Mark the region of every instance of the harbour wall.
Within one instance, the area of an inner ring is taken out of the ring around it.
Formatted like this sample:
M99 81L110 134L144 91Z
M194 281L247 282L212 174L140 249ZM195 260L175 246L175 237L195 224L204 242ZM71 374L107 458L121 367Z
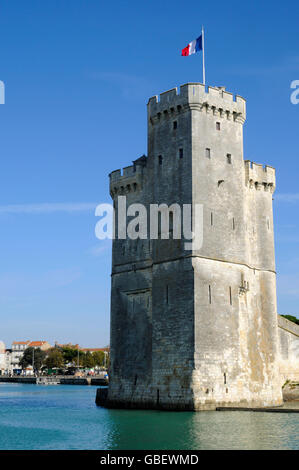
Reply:
M59 384L64 385L86 385L101 386L105 386L109 383L107 380L101 377L68 377L56 376L55 378ZM16 376L10 377L4 376L0 376L0 383L13 383L32 384L36 384L36 377L24 377Z

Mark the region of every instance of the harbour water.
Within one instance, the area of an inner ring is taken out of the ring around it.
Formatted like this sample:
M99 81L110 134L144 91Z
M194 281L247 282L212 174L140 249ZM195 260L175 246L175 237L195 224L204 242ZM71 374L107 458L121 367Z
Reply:
M51 386L0 383L0 450L63 449L95 449L110 450L153 449L157 450L196 449L299 449L299 414L279 413L261 413L236 411L212 412L179 412L124 410L108 410L94 405L96 387L63 385Z

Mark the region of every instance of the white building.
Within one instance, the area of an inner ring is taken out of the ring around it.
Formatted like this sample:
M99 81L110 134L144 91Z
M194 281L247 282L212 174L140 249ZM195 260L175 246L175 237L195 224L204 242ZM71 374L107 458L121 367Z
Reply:
M11 368L13 373L17 373L21 372L20 360L22 357L26 348L29 347L30 341L15 341L12 343L11 362Z
M21 364L20 366L20 361L26 349L30 347L36 349L40 349L45 351L51 348L51 345L46 341L31 341L15 341L12 343L11 360L10 358L11 366L10 370L13 374L17 374L21 373L22 369ZM32 366L28 366L28 370L32 370Z
M5 345L3 341L0 341L0 375L2 375L5 373L6 365L6 350Z

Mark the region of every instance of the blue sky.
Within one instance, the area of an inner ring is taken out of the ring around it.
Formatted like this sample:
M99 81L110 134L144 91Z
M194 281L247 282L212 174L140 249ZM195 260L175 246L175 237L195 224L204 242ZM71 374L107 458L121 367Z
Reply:
M108 172L127 165L146 151L146 104L148 97L184 83L202 80L200 53L185 59L180 56L181 49L198 36L204 23L206 32L206 52L207 84L213 86L223 85L246 98L248 114L244 132L245 158L277 167L277 188L274 205L275 213L279 312L298 315L299 311L299 187L298 178L299 162L298 139L299 107L290 103L290 83L299 78L298 3L289 1L277 3L263 2L218 1L187 4L177 1L127 1L105 2L98 0L0 0L0 79L6 84L6 104L0 106L0 227L0 305L1 323L0 336L8 345L15 339L41 339L78 342L85 346L104 346L109 343L109 316L111 251L109 242L101 242L95 238L94 229L96 221L93 208L96 203L108 202Z

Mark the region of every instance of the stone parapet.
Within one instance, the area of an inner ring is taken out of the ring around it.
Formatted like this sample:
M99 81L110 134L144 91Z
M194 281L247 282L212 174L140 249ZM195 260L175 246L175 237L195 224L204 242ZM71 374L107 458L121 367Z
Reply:
M208 87L208 92L203 84L197 83L188 83L180 87L180 92L175 88L150 98L148 104L148 115L153 124L157 120L163 119L188 109L195 109L202 112L209 113L219 117L237 122L244 123L246 119L246 100L238 95L234 96L233 94L226 91L224 87Z
M129 193L139 191L142 187L143 174L144 168L139 165L131 165L122 169L124 170L119 169L114 171L109 175L110 179L110 194L112 198L118 195L125 195Z
M275 169L273 167L266 165L266 166L246 160L244 161L245 169L245 184L251 189L269 191L272 193L275 191L276 183Z

